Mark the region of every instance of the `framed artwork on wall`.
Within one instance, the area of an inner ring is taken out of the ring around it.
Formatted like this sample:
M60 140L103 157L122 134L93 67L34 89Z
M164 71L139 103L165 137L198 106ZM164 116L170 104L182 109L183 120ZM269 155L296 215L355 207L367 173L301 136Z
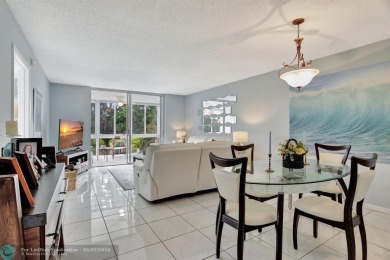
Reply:
M321 76L314 78L309 87L305 88L300 92L290 90L290 136L304 141L309 151L309 155L315 156L314 143L337 145L353 145L349 156L370 157L374 152L378 154L378 163L390 164L390 147L388 143L390 132L390 106L388 101L390 97L390 62L384 62L354 69Z
M237 103L237 95L227 95L229 96L214 98L216 99L204 100L202 101L201 108L198 112L198 116L201 116L201 121L198 127L198 131L204 133L214 133L219 134L223 133L227 134L231 134L231 125L236 124L237 122L237 116L231 114L232 112L232 105Z
M42 128L43 112L42 114L43 106L43 101L42 94L36 89L34 89L33 92L33 133L34 137L42 137Z

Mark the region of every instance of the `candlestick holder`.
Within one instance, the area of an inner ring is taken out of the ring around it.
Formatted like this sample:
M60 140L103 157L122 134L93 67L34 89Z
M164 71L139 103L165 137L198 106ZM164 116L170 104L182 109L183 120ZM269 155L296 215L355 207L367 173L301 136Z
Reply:
M270 153L268 154L269 158L269 168L265 170L265 172L270 173L274 172L275 171L271 169L271 160L272 154Z
M304 165L309 165L311 164L307 163L307 154L305 154L304 159Z

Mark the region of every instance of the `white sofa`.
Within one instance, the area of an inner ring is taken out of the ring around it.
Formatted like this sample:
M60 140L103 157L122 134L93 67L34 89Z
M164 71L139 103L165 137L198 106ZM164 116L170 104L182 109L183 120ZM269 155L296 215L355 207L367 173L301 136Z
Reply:
M199 143L203 142L218 141L222 141L229 142L231 141L231 137L227 136L190 136L186 142L189 143Z
M216 188L215 181L211 169L209 157L210 152L222 157L228 158L232 158L230 147L232 142L203 142L195 144L190 143L182 144L166 144L149 146L146 151L146 154L143 162L138 160L134 163L134 180L136 191L146 199L152 201L161 199L181 194L194 193L198 191Z

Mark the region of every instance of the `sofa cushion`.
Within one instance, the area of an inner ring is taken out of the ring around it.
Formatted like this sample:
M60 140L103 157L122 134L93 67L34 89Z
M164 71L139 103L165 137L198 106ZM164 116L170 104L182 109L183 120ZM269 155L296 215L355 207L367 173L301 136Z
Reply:
M146 170L150 171L151 163L154 151L160 150L173 149L179 149L189 147L194 147L194 144L190 144L184 143L186 144L180 143L176 144L165 144L151 145L147 147L145 156L144 161L144 166Z
M211 141L209 142L200 142L196 143L196 146L202 147L217 146L229 146L229 150L230 150L230 146L234 143L230 142L224 141Z
M187 141L187 143L193 143L195 144L201 142L205 142L207 140L207 136L190 136Z
M187 141L187 143L195 143L205 142L218 141L231 142L231 137L229 136L190 136Z
M202 148L200 159L199 170L198 176L197 191L211 189L216 188L215 180L212 172L210 160L209 155L211 152L217 156L224 158L232 158L231 147L230 149L231 143L227 142L209 142L205 143L199 143L195 145Z
M207 137L206 141L208 142L213 141L218 141L231 142L231 137L229 136L209 136L211 137Z
M201 151L200 147L191 146L193 147L186 147L175 149L166 149L156 150L153 154L150 173L157 186L157 194L159 199L181 194L196 192L198 170Z

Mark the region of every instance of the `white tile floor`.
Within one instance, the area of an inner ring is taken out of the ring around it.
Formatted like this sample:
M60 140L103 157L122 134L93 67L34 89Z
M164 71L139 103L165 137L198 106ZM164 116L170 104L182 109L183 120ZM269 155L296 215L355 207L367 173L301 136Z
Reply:
M133 156L137 154L135 153L130 154L132 155L120 154L115 154L115 156L113 158L110 150L110 154L106 155L108 156L103 155L95 156L97 155L90 156L91 160L91 164L93 167L100 166L101 166L122 165L127 163L127 158L125 157L128 157L128 160L131 161L133 160Z
M113 158L111 154L106 155L98 155L100 156L93 155L91 159L92 159L91 162L92 166L96 167L97 166L102 166L119 165L126 164L126 155L124 154L115 154L115 156Z
M64 234L66 249L77 245L82 246L108 246L111 250L104 252L85 253L73 252L64 255L61 259L150 259L154 260L175 259L215 259L215 238L214 231L215 213L217 209L218 195L216 191L151 203L144 199L133 191L123 191L111 175L94 168L78 176L77 191L68 192L65 217ZM302 217L299 223L298 250L294 250L292 244L292 220L293 212L286 207L284 222L283 259L347 259L345 235L343 231L325 225L319 224L319 236L316 240L312 236L312 222ZM365 208L365 218L368 243L368 259L390 259L390 215L376 211ZM262 235L256 231L248 233L244 248L244 259L275 259L275 231L273 227L264 229ZM222 250L221 259L236 259L236 231L225 224L222 239ZM357 259L361 259L360 232L355 232L357 252ZM276 200L272 200L268 203L275 205Z

